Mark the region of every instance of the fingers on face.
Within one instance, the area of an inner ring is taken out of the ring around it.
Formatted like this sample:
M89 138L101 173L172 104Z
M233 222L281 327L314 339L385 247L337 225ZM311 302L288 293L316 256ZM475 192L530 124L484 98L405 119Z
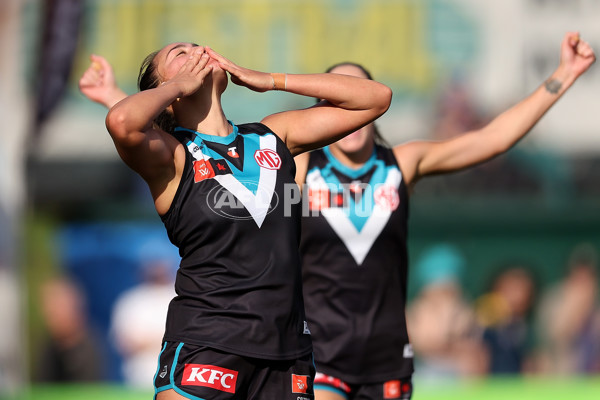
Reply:
M213 58L218 60L219 61L226 61L225 57L224 57L215 51L211 48L207 46L206 48L205 48L208 54Z
M204 53L199 56L195 56L195 64L193 65L192 72L199 75L205 76L210 70L211 69L207 67L207 64L210 59L210 57L205 53Z
M198 77L202 79L212 70L212 67L206 65L210 59L209 55L203 51L204 50L200 48L193 51L189 56L187 61L182 67L181 72L189 72L190 75Z
M204 58L205 54L201 49L197 49L195 50L189 54L187 63L185 64L189 65L191 69L193 69L200 65L202 65Z
M213 50L212 48L206 46L206 50L212 59L215 59L224 70L230 71L232 68L234 64L226 58L221 55Z

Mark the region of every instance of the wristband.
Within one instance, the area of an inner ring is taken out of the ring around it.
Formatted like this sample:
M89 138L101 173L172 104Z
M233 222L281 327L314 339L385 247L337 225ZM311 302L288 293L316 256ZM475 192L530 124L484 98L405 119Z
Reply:
M273 90L286 90L287 84L287 74L283 73L273 73L269 74L271 75L273 83Z

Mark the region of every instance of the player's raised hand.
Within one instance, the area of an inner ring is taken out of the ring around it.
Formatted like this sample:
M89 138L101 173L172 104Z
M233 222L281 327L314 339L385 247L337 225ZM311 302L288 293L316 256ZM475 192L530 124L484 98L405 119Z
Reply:
M218 61L220 67L229 73L234 84L246 87L257 92L263 92L274 89L274 82L272 77L269 73L261 72L245 68L237 65L208 47L205 48L210 57Z
M197 47L190 53L186 62L181 67L175 76L167 81L166 80L163 84L177 85L182 94L182 97L188 96L196 92L202 85L206 77L212 70L212 66L208 64L210 57L204 50L202 47Z
M568 32L563 39L561 46L561 64L573 77L575 79L581 75L595 62L596 58L593 50L589 44L581 38L578 32Z
M91 63L79 80L79 89L86 97L93 101L109 108L127 96L117 85L112 67L108 61L102 56L92 54L90 57Z

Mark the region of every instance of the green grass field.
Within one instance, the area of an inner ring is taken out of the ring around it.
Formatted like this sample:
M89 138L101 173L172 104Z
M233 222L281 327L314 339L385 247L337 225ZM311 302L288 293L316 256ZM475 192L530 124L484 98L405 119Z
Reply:
M518 378L488 379L477 381L465 381L433 385L422 382L416 381L413 400L520 400L600 400L600 375L599 377L570 379L560 378ZM125 400L148 400L152 398L152 391L136 391L119 386L103 385L41 385L31 387L27 392L14 400L110 400L114 399Z

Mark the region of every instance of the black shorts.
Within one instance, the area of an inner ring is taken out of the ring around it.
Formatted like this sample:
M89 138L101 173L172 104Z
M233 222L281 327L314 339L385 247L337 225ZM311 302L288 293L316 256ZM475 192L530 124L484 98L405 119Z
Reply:
M175 342L165 342L159 356L158 367L154 379L155 395L166 390L173 389L179 394L190 399L221 400L245 399L250 400L314 400L313 383L315 369L312 354L297 360L285 361L267 360L243 357L202 346L198 346Z
M314 389L321 390L332 391L342 396L348 400L386 400L390 399L411 400L413 388L411 377L406 377L379 383L359 384L349 384L338 378L317 372L314 383Z

